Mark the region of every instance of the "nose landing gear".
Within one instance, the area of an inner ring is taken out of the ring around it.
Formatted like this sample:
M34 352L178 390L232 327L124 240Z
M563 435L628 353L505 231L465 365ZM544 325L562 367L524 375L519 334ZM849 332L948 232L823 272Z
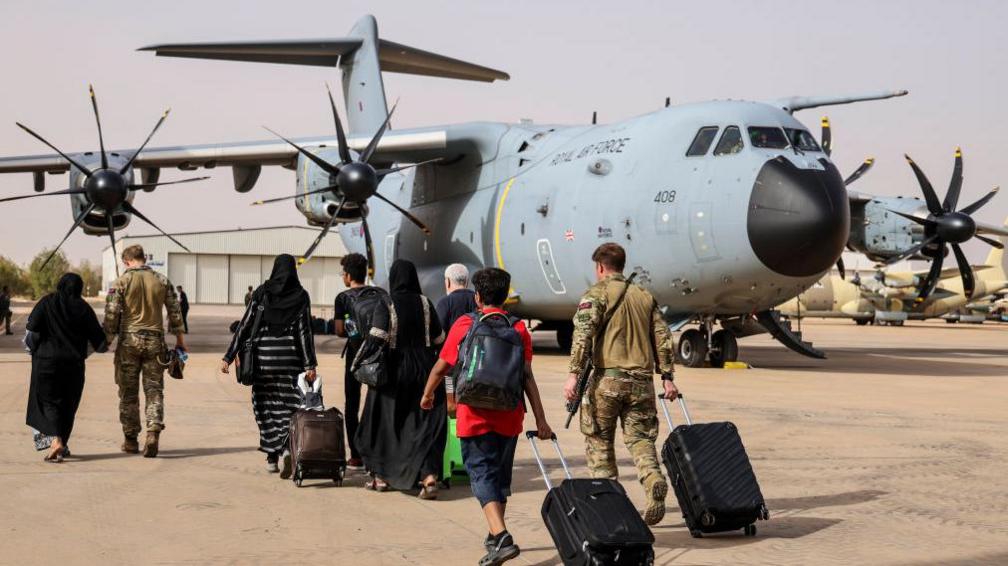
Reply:
M711 367L722 368L726 362L736 361L738 357L738 345L736 337L732 331L724 329L713 331L714 321L711 317L702 321L700 329L689 329L683 332L678 342L676 352L677 360L681 365L693 368L704 367L705 362L709 361Z

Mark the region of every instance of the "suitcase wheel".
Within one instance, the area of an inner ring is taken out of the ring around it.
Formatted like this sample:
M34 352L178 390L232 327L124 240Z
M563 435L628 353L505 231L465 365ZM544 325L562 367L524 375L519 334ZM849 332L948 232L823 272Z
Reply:
M342 486L345 475L345 468L337 468L337 469L333 478L334 483L338 486Z
M763 505L761 510L761 514L760 517L764 520L769 520L769 514L768 510L765 505Z
M295 485L300 488L303 482L303 476L302 471L299 464L295 469L293 474L292 479Z
M746 536L755 536L757 533L757 528L755 524L751 524L749 525L748 525L744 528L744 532Z

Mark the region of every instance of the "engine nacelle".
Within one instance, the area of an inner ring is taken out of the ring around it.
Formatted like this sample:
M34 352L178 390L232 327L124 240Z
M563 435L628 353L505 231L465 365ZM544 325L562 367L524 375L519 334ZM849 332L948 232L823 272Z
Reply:
M107 223L103 212L95 211L88 215L81 225L81 229L88 235L108 235ZM101 158L99 152L88 152L71 156L85 167L95 170L101 167ZM70 197L72 219L76 218L88 207L89 202L84 194L77 194ZM132 215L121 210L113 211L113 225L117 231L129 225ZM86 177L83 172L72 166L70 166L70 188L83 188ZM110 168L119 169L125 165L128 158L116 153L108 153L108 163ZM131 167L124 174L127 183L134 183L134 172ZM132 203L135 197L135 192L131 190L127 196L127 201Z
M306 218L311 225L320 226L326 225L336 211L342 194L336 189L320 193L306 195L305 193L325 188L335 184L335 176L331 175L309 159L299 154L296 173L296 194L301 195L295 201L296 207ZM362 213L357 203L347 202L340 213L336 223L347 223L359 221ZM320 157L329 163L340 163L338 149L334 147L320 146L307 149Z
M883 261L897 256L922 241L924 237L924 230L922 226L891 212L893 210L923 218L927 217L926 205L919 198L893 197L876 197L869 200L856 202L851 205L851 223L848 248L862 253L874 261Z

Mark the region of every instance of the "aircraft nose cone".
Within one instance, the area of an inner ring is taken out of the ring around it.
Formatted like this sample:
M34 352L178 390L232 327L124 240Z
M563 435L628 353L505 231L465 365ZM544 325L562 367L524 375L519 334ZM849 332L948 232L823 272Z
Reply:
M850 212L846 190L841 176L833 164L824 159L820 160L826 170L800 169L783 157L778 157L763 164L755 182L748 207L747 232L754 253L767 267L780 274L795 277L806 277L820 273L830 268L841 255L849 235Z

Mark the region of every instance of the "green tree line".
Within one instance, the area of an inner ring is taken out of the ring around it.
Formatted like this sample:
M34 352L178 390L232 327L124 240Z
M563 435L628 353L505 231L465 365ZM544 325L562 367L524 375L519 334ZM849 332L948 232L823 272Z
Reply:
M29 265L23 267L6 257L0 255L0 287L8 286L14 296L29 297L36 300L53 291L62 275L72 271L79 274L84 280L84 296L98 296L101 291L101 272L100 267L85 260L73 268L61 250L43 267L42 263L52 250L46 249L38 253Z

